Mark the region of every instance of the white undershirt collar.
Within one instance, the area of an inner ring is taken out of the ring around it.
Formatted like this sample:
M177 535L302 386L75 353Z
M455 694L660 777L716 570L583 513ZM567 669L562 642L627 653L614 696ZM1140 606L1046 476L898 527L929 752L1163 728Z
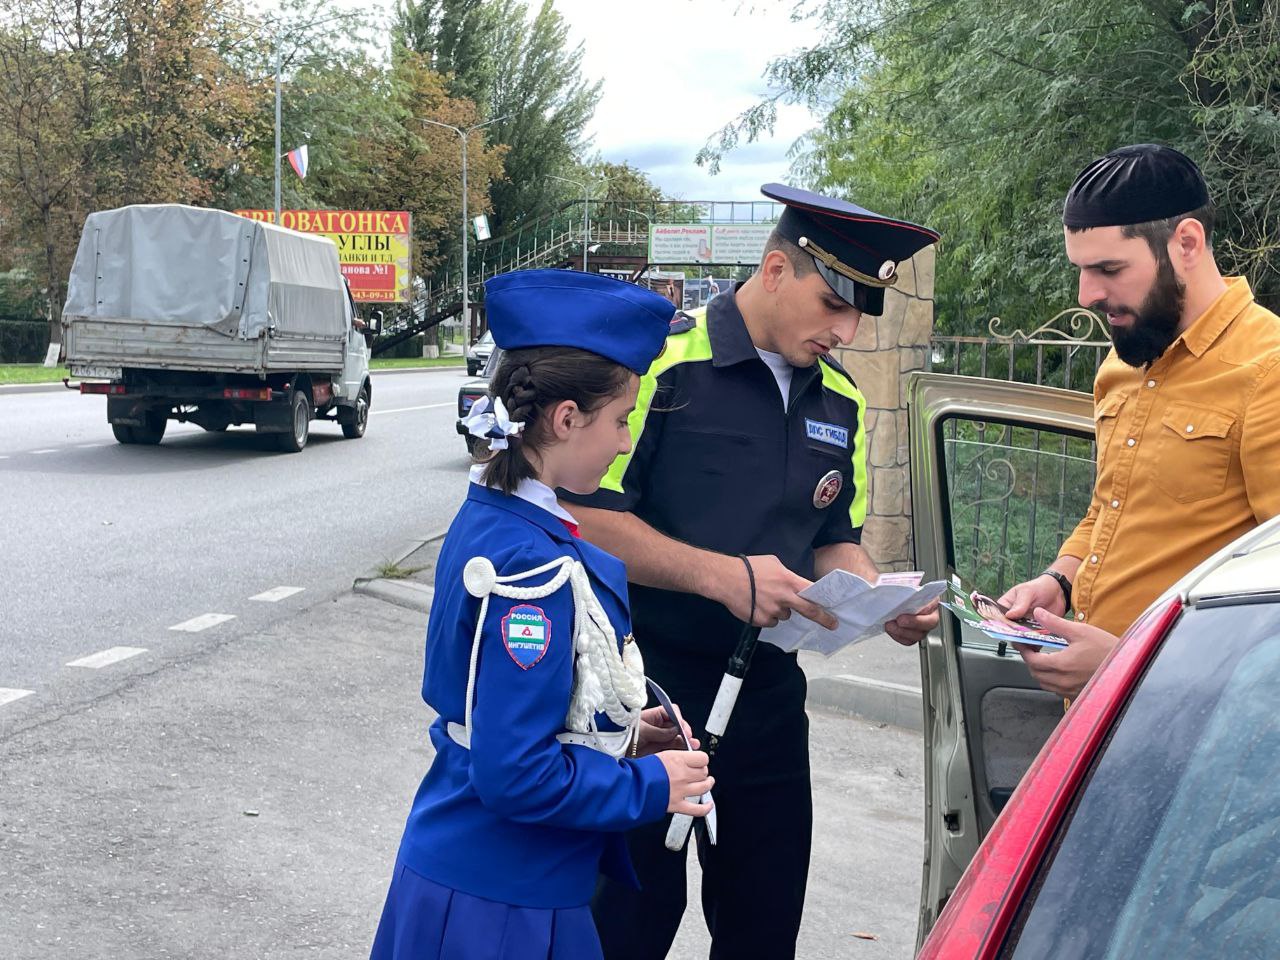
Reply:
M532 479L523 479L519 484L513 495L549 513L558 519L576 525L577 521L569 512L562 507L556 497L554 490L540 481ZM470 469L469 476L470 482L483 485L484 464L475 464Z

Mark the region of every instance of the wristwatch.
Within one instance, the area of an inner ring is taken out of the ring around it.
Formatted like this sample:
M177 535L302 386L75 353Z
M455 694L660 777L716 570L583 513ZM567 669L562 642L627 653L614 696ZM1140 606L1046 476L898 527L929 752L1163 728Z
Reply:
M1052 569L1046 569L1042 575L1048 575L1056 581L1060 588L1064 597L1066 610L1072 609L1072 583L1070 579L1060 572Z

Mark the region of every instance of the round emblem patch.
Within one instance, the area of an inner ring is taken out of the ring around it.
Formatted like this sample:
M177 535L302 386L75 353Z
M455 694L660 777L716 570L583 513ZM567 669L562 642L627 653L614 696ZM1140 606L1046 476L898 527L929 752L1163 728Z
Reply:
M886 260L880 267L878 273L879 280L887 281L894 276L896 269L896 265L894 261L890 260Z
M815 489L812 502L815 508L824 509L830 506L838 496L843 486L843 475L838 471L832 470L825 474L819 481Z

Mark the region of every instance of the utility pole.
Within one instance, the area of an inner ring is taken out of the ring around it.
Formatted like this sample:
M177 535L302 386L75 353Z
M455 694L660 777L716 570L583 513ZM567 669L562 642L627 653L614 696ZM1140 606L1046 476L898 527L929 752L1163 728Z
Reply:
M462 322L469 327L470 321L469 310L468 231L469 227L468 210L468 171L467 148L470 134L488 125L508 119L510 115L491 119L464 129L448 124L425 118L420 118L424 123L451 130L457 134L461 141L462 193L461 243L462 267L461 300Z

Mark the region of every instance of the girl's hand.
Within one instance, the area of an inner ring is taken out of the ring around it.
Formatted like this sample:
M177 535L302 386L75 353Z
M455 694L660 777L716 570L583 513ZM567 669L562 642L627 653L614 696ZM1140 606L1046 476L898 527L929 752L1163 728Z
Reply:
M663 750L678 748L681 744L681 735L695 751L701 743L692 736L692 732L688 723L684 721L677 705L676 712L681 724L679 728L673 726L663 707L655 707L644 710L641 714L638 737L637 756L646 756Z
M707 754L699 751L667 750L655 754L665 767L669 781L669 803L666 812L686 814L693 817L704 817L712 809L713 803L700 803L696 800L712 788L715 779L707 773L709 758Z

